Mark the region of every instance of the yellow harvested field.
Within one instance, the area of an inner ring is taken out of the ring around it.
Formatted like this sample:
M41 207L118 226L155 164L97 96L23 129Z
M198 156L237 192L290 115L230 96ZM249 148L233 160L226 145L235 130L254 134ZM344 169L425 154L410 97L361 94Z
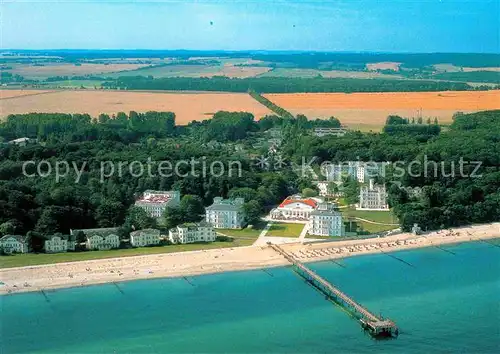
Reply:
M465 72L486 71L500 72L500 67L464 67L461 69Z
M71 90L69 91L54 91L50 94L44 94L18 97L0 101L0 113L2 117L12 114L35 112L86 113L96 117L99 113L115 114L120 111L127 112L132 110L137 112L156 111L171 111L175 113L177 124L186 124L194 120L202 120L211 118L212 114L220 110L233 111L242 111L251 112L257 118L270 114L269 110L245 93L192 93L138 92L116 91L95 91Z
M31 78L41 78L57 76L72 76L95 75L114 72L135 70L149 65L147 64L92 64L89 63L78 66L71 64L50 64L42 66L24 65L15 66L10 72L14 74L18 74L24 77Z
M464 67L456 66L452 64L437 64L433 65L436 70L442 72L459 72L461 71L466 72L487 71L498 72L500 71L500 67Z
M45 90L0 90L0 99L4 99L22 96L33 95L35 95L49 92L51 91Z
M399 71L399 70L401 63L393 62L380 62L378 63L370 63L366 64L366 68L373 71L378 70L388 70Z
M334 115L343 123L354 129L369 130L380 130L384 124L388 115L395 114L410 118L422 116L424 119L437 117L441 123L451 123L454 112L473 112L483 110L500 109L500 91L496 90L489 91L456 91L434 92L401 92L379 93L354 93L350 94L338 93L307 93L285 94L269 94L264 97L294 114L303 114L310 118L327 118Z

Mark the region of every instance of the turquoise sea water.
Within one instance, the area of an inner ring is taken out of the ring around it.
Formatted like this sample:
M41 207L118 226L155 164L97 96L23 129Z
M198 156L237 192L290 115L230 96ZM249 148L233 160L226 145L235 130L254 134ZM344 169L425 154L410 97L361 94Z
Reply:
M217 353L424 353L436 352L487 353L500 353L500 248L484 243L470 243L443 247L455 254L435 248L398 252L393 255L411 264L410 266L387 255L371 255L347 258L341 261L345 268L330 262L311 264L312 268L371 310L395 320L402 332L397 340L375 341L363 332L358 323L312 288L288 268L280 268L189 277L191 284L183 279L160 279L119 283L121 293L114 284L48 291L46 299L40 292L0 297L1 353L188 353L192 352Z

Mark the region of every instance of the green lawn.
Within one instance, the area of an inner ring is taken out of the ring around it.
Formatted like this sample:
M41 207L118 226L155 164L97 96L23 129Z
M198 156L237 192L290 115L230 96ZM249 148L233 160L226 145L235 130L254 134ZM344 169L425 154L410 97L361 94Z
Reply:
M397 225L388 225L390 224L397 224L398 220L396 216L390 211L366 211L364 210L358 211L353 208L348 208L344 209L340 209L346 221L350 217L356 217L387 225L382 225L374 224L367 222L359 220L355 220L360 227L362 229L371 233L377 233L394 229L398 227Z
M372 234L376 233L380 233L380 232L392 230L398 227L399 226L381 225L373 224L358 220L358 224L363 230L367 231Z
M267 236L284 237L298 237L302 231L305 226L304 224L286 223L274 223L269 230L266 235Z
M127 249L121 249L105 251L74 252L50 254L19 254L7 256L0 256L0 268L6 268L26 266L67 262L81 261L99 259L121 257L155 254L191 251L206 249L226 248L244 246L248 246L252 244L254 240L235 240L232 242L220 242L177 245L171 245L160 247L150 247Z
M257 239L262 230L264 225L261 226L263 227L258 226L253 228L235 229L216 229L216 232L224 235L233 237L238 238L250 238Z
M397 224L398 221L395 215L390 211L370 211L362 210L358 211L353 208L348 208L339 210L346 216L351 217L356 217L376 222L380 223L391 224Z

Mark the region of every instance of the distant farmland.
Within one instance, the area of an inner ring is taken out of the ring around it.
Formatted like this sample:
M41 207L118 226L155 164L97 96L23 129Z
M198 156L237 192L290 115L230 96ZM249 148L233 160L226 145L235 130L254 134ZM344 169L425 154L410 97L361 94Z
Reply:
M458 111L471 112L483 110L500 109L500 90L490 91L456 91L434 92L400 92L378 93L354 93L350 94L338 93L305 93L283 94L269 94L263 95L279 106L294 114L303 114L310 118L326 118L334 116L340 119L342 123L352 128L364 130L380 130L384 124L387 116L391 114L395 114L410 118L422 116L424 119L437 117L441 123L451 123L453 114Z
M10 114L17 114L35 112L87 113L92 116L96 116L101 113L114 114L121 111L128 112L132 110L137 112L154 111L173 111L176 115L176 123L181 124L186 124L193 120L202 120L211 118L212 114L220 110L233 111L242 111L251 112L257 118L270 114L269 110L245 93L182 93L99 91L48 91L52 93L33 94L41 91L19 90L12 94L7 90L1 92L0 108L1 116L5 117ZM7 98L14 95L18 97Z
M42 80L49 77L62 76L66 76L70 77L75 76L94 75L109 74L107 73L135 70L147 66L147 64L123 64L121 63L103 64L85 63L77 65L66 63L48 63L50 64L39 65L13 64L13 69L8 71L14 74L17 74L29 79L35 79Z

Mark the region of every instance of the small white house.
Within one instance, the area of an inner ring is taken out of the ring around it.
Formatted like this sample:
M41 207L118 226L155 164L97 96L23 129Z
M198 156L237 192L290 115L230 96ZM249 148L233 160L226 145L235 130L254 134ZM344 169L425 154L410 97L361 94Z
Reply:
M130 242L133 247L140 247L147 246L156 245L160 243L160 231L153 229L144 229L140 230L134 231L130 233Z
M180 225L175 228L169 230L169 241L173 243L180 244L192 243L199 242L214 242L216 239L216 234L212 226L205 222L195 223L184 224Z
M66 252L69 250L75 250L76 243L74 237L68 235L56 234L49 237L44 243L44 251L47 253L55 253Z
M0 249L5 253L28 253L30 249L29 244L29 237L20 235L4 235L0 240Z
M118 228L99 228L97 229L93 229L71 230L71 235L76 236L79 232L83 232L86 238L85 244L88 250L107 250L115 248L119 248L120 244L120 239L118 235Z

